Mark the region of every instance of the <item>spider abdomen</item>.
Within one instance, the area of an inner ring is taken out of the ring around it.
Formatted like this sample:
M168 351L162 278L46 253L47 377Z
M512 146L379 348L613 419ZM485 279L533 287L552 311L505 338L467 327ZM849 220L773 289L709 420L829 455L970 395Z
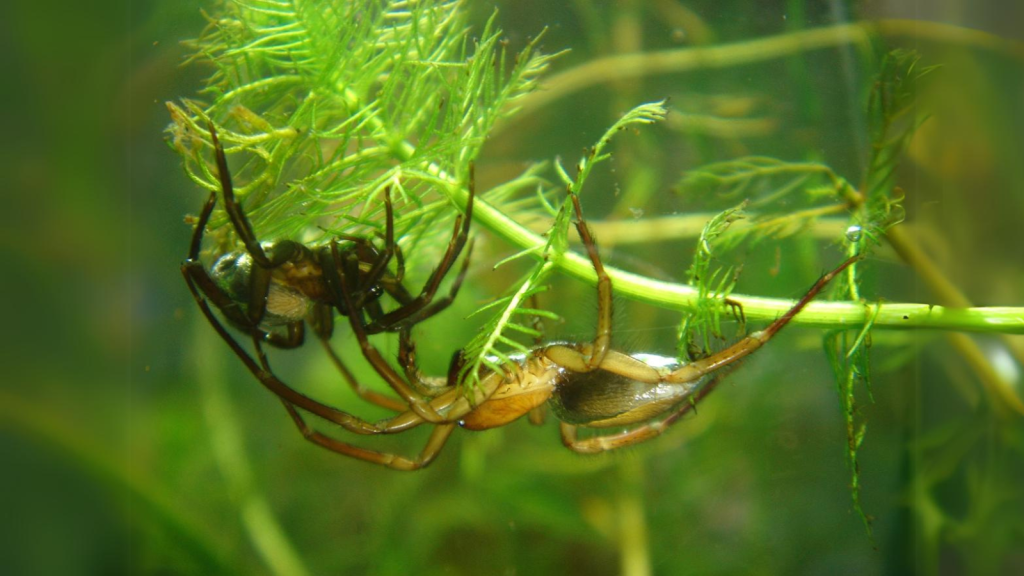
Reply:
M303 320L308 313L313 301L323 301L328 294L320 267L310 258L300 257L271 271L266 296L266 309L260 324L266 328ZM245 251L233 251L223 255L215 261L210 271L210 276L233 302L243 309L249 306L254 263L252 257Z
M646 421L685 400L703 383L704 379L683 383L653 382L646 381L600 367L589 372L567 372L551 396L550 403L555 414L564 422L596 428L628 425ZM635 355L634 359L639 360L652 369L673 369L679 366L675 360L651 355Z

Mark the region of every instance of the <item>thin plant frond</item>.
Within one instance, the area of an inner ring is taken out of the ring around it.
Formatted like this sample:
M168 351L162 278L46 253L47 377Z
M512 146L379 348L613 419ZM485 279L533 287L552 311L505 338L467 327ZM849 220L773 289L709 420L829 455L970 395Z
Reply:
M215 123L229 159L237 193L261 238L290 237L317 244L338 233L364 234L378 228L384 213L373 195L389 184L395 192L398 235L423 240L422 223L436 224L440 214L449 219L456 213L453 186L464 187L469 169L496 121L515 112L515 103L532 90L553 56L538 52L539 35L511 54L493 15L477 36L470 34L466 2L437 0L365 2L330 0L316 3L249 0L221 3L203 34L187 44L193 52L190 62L209 64L213 70L202 95L208 102L169 103L173 123L168 129L171 146L183 156L187 175L205 189L218 189L217 180L206 165L210 154L206 118ZM491 191L499 205L517 191L538 184L538 169L532 166L521 176ZM211 220L211 229L222 227L228 220L218 211Z
M512 294L489 304L481 310L494 310L494 315L463 350L464 363L459 376L460 383L467 389L478 387L483 367L493 370L496 358L504 371L515 370L515 363L502 351L502 347L511 348L521 353L527 350L504 333L510 331L537 337L537 331L515 323L511 320L518 315L554 319L559 317L552 312L526 305L538 294L546 289L543 282L556 263L568 249L568 234L573 212L572 196L580 193L593 166L609 158L603 151L614 134L632 125L652 123L664 117L666 112L663 102L641 105L629 111L606 131L594 146L578 161L576 178L571 179L559 163L555 162L556 169L566 183L568 193L555 215L542 252L543 258L534 265ZM504 260L500 264L536 251L524 251Z
M687 273L691 284L698 288L698 296L693 310L685 316L679 328L678 357L693 360L697 356L706 355L711 349L711 336L722 337L721 326L721 314L728 309L725 302L735 286L735 273L731 268L712 267L716 255L724 248L721 244L723 236L734 222L744 218L745 202L719 213L706 224L700 236L691 265Z

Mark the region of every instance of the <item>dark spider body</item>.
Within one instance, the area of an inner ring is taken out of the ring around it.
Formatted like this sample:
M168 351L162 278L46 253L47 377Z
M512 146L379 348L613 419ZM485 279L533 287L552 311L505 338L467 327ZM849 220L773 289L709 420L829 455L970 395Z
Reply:
M317 305L326 305L345 315L349 314L343 302L336 302L325 276L322 263L332 258L329 246L313 249L292 241L261 242L262 249L273 260L275 254L286 251L290 254L281 265L271 270L267 291L264 314L259 327L267 329L305 320ZM254 265L253 257L246 251L240 250L227 253L219 257L210 268L209 276L240 309L247 310L254 279L253 269ZM360 262L372 262L380 258L379 252L371 246L350 246L339 249L344 258L349 251L356 250L356 260ZM384 293L379 283L364 287L365 301L372 302ZM234 324L237 329L247 330L249 326ZM363 285L369 279L364 277L357 283Z
M362 335L399 330L442 312L455 298L467 268L463 266L446 296L435 298L441 282L467 242L473 199L471 189L465 215L457 218L447 252L416 297L403 286L404 264L402 254L394 238L394 217L389 188L384 189L385 224L384 245L379 249L369 239L342 235L343 245L332 239L327 245L312 248L291 240L260 243L236 199L224 151L213 125L209 123L210 138L213 145L226 213L244 249L222 253L208 270L200 258L203 235L219 196L212 191L197 221L188 256L180 268L197 305L217 332L262 383L280 397L291 414L297 406L329 420L361 431L375 430L373 425L316 401L292 389L274 375L261 344L265 342L280 348L296 348L304 342L304 327L308 323L341 373L361 398L394 411L419 408L425 400L398 377L387 379L403 401L363 388L354 379L330 345L335 312L343 316L357 316ZM212 310L211 304L221 312L229 324L250 336L258 357L258 364L226 330ZM386 291L400 306L385 313L379 299ZM379 371L387 363L375 350L364 352ZM388 269L393 258L397 263L395 273Z

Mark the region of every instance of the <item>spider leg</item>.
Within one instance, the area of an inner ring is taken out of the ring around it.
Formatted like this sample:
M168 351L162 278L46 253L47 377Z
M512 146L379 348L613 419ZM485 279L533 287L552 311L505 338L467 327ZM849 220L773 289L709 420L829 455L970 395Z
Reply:
M417 457L411 458L391 453L382 452L363 448L335 439L311 428L305 421L299 412L289 403L284 402L285 408L304 437L311 442L334 452L397 470L404 471L413 471L421 469L431 463L439 453L454 430L455 424L442 424L436 425L423 449Z
M272 331L263 331L262 340L277 348L284 349L294 349L300 347L304 342L304 324L301 320L295 322L291 322L286 325L286 331L283 333Z
M394 215L389 186L384 189L384 199L386 218L384 248L378 254L377 258L370 269L362 279L359 288L360 297L355 301L357 309L361 309L367 300L369 293L369 289L378 284L382 276L387 270L387 266L395 253L396 245L394 235Z
M371 302L372 288L380 284L387 286L397 286L404 289L401 285L401 279L404 275L405 266L403 253L394 238L394 214L390 186L384 188L385 221L384 248L378 251L368 239L340 233L337 237L353 243L357 254L361 250L367 254L377 253L371 267L363 273L361 266L367 259L362 253L356 262L357 266L344 272L359 279L359 285L354 292L359 296L354 300L356 309L362 309ZM393 257L397 260L397 273L393 276L388 273L387 267ZM406 299L397 298L402 305L413 299L406 293ZM383 316L382 310L377 316ZM347 316L348 311L342 313Z
M544 325L542 317L538 315L533 315L531 319L532 327L537 334L534 339L534 348L538 349L542 346L544 330ZM538 406L530 410L528 414L528 420L533 425L544 425L546 414L546 403ZM540 310L537 294L532 294L529 298L530 307L536 310Z
M250 273L250 299L247 310L250 323L255 331L263 319L273 270L298 255L302 249L301 245L290 241L277 242L270 256L265 252L234 194L233 184L228 167L224 150L212 121L208 121L208 128L215 153L218 174L224 199L225 209L237 235L255 264ZM253 337L257 337L254 330Z
M394 282L400 285L404 278L405 272L405 262L404 255L400 246L396 243L394 247L395 251L396 269L393 279Z
M443 298L435 299L415 313L391 327L387 327L386 330L391 331L422 322L441 312L449 307L457 296L467 274L472 254L474 243L470 241L461 267L448 292Z
M349 285L349 279L352 275L351 271L341 272L344 268L343 258L347 258L353 264L358 265L357 258L350 253L342 254L336 243L332 242L329 250L320 252L320 261L328 287L339 310L352 311L348 313L351 325L365 357L393 390L397 392L404 402L385 397L378 396L374 399L367 398L360 390L367 390L356 383L355 378L332 349L328 350L329 356L342 373L344 378L356 389L357 394L378 405L384 405L380 401L400 411L412 409L416 414L422 414L425 418L412 418L405 416L401 423L394 425L404 429L417 425L425 421L439 422L444 420L435 410L425 405L418 392L411 389L395 372L368 340L362 313L365 312L373 318L380 318L383 314L378 300L370 300L361 308L356 308ZM378 423L378 428L387 433L396 431L390 423Z
M686 365L671 373L664 381L674 383L682 383L695 381L705 375L735 363L757 350L771 339L784 327L833 279L849 266L863 257L858 255L848 259L833 270L823 275L804 295L799 301L780 317L763 330L753 333L735 344L717 353Z
M252 257L255 263L264 268L274 268L277 264L272 263L265 253L255 234L250 222L242 210L234 195L234 190L223 147L219 140L217 133L212 121L208 121L208 127L215 153L217 168L225 204L225 210L246 250Z
M570 193L577 218L576 225L577 231L587 250L597 277L598 306L597 323L594 339L591 343L579 345L567 344L557 344L535 349L537 353L543 355L555 364L573 372L590 372L602 366L610 351L612 315L613 311L611 280L604 269L595 241L583 216L578 195Z
M366 332L371 334L386 331L395 331L404 326L414 324L441 311L449 305L457 293L458 285L454 286L448 297L438 302L438 307L429 307L444 277L454 264L467 242L472 216L475 194L475 178L472 167L468 187L468 197L465 213L456 218L453 233L444 256L432 273L418 296L396 309L373 321L365 327Z
M584 218L578 195L573 193L571 196L577 218L575 224L579 235L588 253L597 276L598 310L597 326L594 339L586 362L587 370L593 370L600 365L608 351L611 341L612 307L612 291L611 280L604 268L600 258L596 243Z
M653 383L661 382L681 384L694 383L710 373L717 372L712 379L685 396L679 404L668 410L663 418L614 434L599 435L580 440L577 433L579 426L563 422L560 427L563 444L575 452L588 454L617 449L639 443L660 435L671 425L695 407L697 403L714 390L727 373L723 368L736 366L738 361L760 348L792 320L826 285L846 268L861 258L857 256L846 260L835 269L821 277L793 307L762 331L753 334L721 352L684 366L666 375L659 374L657 370L636 359L614 351L610 352L600 366L604 370L639 381ZM579 352L566 346L556 346L544 352L550 357L562 358L576 365L580 364Z
M436 413L445 415L441 423L454 424L471 412L491 397L505 379L496 375L486 379L484 384L469 396L457 385L462 365L462 353L456 353L453 357L446 377L432 382L424 379L416 367L414 350L408 329L404 329L400 337L400 362L406 369L409 380L428 391L430 408ZM377 423L378 429L384 434L392 434L399 433L424 423L425 419L411 407L408 411ZM440 385L439 381L445 381L446 385Z
M448 387L441 388L423 379L423 375L419 369L416 357L415 346L411 338L411 327L406 327L401 330L399 334L399 346L398 361L399 365L403 367L408 381L416 388L417 392L426 396L437 396L440 392L448 389Z
M360 434L381 434L380 428L373 424L348 413L319 402L291 388L270 371L256 362L238 343L216 317L204 297L193 281L189 271L183 267L187 283L201 311L220 336L243 362L247 368L262 384L283 401L308 411L324 419L339 425L352 432ZM257 346L261 357L263 351Z
M267 388L284 401L343 427L347 430L361 434L376 434L381 432L377 426L352 415L316 401L296 391L277 378L266 366L262 367L245 351L231 335L210 308L209 302L216 304L230 300L227 296L209 276L199 259L202 235L216 202L216 194L211 194L200 215L194 231L188 258L181 266L181 270L192 295L204 316L222 339L226 342L254 376ZM258 353L263 355L259 340L253 331ZM230 313L224 313L231 320Z
M203 235L216 203L217 197L215 192L211 192L202 210L194 228L190 244L187 261L199 262Z
M209 299L222 311L231 324L246 332L251 331L252 325L248 315L242 310L240 306L224 293L208 275L200 260L200 254L203 235L205 228L208 223L217 200L216 192L211 192L201 212L193 232L187 259L182 266L182 272L190 282L196 282Z
M188 257L181 270L186 274L226 317L232 325L243 331L255 334L276 347L288 349L302 346L304 335L302 322L289 323L285 334L265 331L233 300L211 279L200 261L200 254L203 232L216 203L216 193L212 192L209 196L193 234Z
M328 306L318 303L311 314L309 320L313 329L332 362L355 393L362 399L383 408L400 413L407 410L409 406L399 400L365 387L359 382L343 362L330 343L330 338L333 332L333 322L332 309Z
M355 308L353 297L345 274L338 274L336 279L340 283L341 293L346 309L353 311L349 315L350 324L365 358L389 385L404 401L408 403L410 408L426 421L436 423L445 421L410 385L401 378L369 340L361 312ZM341 259L341 255L334 243L331 247L333 257L336 261L335 266L342 268L337 261Z

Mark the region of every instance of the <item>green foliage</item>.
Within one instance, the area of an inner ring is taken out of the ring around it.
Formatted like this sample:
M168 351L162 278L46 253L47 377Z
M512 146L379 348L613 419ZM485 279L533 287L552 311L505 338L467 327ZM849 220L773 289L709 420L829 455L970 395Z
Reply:
M261 236L302 238L314 242L328 234L351 231L353 224L379 229L382 189L389 186L399 201L398 233L405 238L418 238L416 231L451 213L449 201L464 203L469 168L497 120L516 111L516 101L535 87L535 81L552 57L537 53L535 38L512 58L491 16L478 40L469 35L464 1L355 3L338 0L312 3L253 0L246 2L225 2L200 38L191 43L195 60L211 64L216 69L203 93L213 101L206 105L186 101L185 109L172 104L171 144L185 157L188 175L206 189L219 188L203 158L207 139L204 116L216 121L229 158L234 156L236 188Z
M705 226L700 236L688 274L689 282L698 288L699 292L694 311L684 316L679 331L678 357L692 360L707 355L711 350L711 335L722 339L721 315L736 284L736 271L732 268L712 267L713 257L717 251L729 249L728 243L723 242L723 236L733 223L743 218L747 203L743 201L740 205L722 212L711 219ZM694 342L701 342L701 348L695 349Z
M680 326L678 356L691 359L707 354L711 349L711 337L722 339L721 320L723 312L730 312L743 321L742 307L729 301L728 297L735 287L738 270L735 266L717 267L711 265L715 260L742 247L751 247L767 240L778 240L806 232L826 216L846 213L859 196L854 186L826 165L809 162L788 162L771 157L753 156L707 165L687 172L677 185L677 190L691 201L742 202L719 213L708 221L701 233L688 274L689 283L699 291L692 311L685 316Z
M871 519L864 511L861 504L861 493L860 468L858 454L867 432L867 424L860 418L856 396L856 388L859 383L866 387L870 397L870 365L869 361L870 333L875 316L880 308L876 305L875 314L854 338L852 331L833 331L827 334L823 341L825 353L835 374L837 390L846 427L847 442L846 447L846 459L851 475L850 487L853 506L870 534L871 530Z
M915 115L917 80L936 68L919 68L919 57L911 51L894 50L883 57L881 69L872 88L867 107L871 138L871 158L862 188L862 196L852 215L850 229L857 232L847 237L850 254L863 254L879 243L885 230L903 221L902 196L895 184L895 172L913 134L927 117ZM851 476L851 496L855 508L870 533L870 520L861 508L858 454L866 432L866 424L859 420L859 411L855 391L857 382L863 384L870 398L870 366L869 359L870 331L881 306L876 306L873 313L856 338L850 339L850 332L833 333L825 338L825 349L834 372L847 430L846 456ZM851 299L859 300L858 270L855 264L849 267L847 289Z
M724 201L746 199L742 205L724 210L707 223L700 238L688 276L698 291L694 312L684 319L680 328L680 356L692 356L707 352L711 335L721 335L720 318L736 281L732 268L711 268L712 255L719 256L744 244L751 245L769 238L777 239L806 230L826 214L849 213L849 222L844 240L849 254L863 254L878 244L886 229L903 221L902 196L895 184L895 172L913 133L927 118L915 114L916 82L935 68L920 68L917 55L900 49L885 55L866 107L872 141L869 165L859 190L824 164L785 161L767 157L749 157L709 165L686 173L678 185L680 192L692 197L711 196ZM854 507L870 532L870 523L860 504L860 476L857 453L866 434L866 425L861 422L855 393L856 384L862 383L870 393L869 366L870 330L881 309L876 306L873 314L854 339L847 330L827 334L824 345L834 372L847 430L846 458L851 472L851 491ZM853 301L860 300L857 264L848 268L846 290ZM730 226L742 212L751 218L749 226ZM704 350L693 350L693 341L700 342Z
M678 184L680 191L690 197L712 195L726 199L744 198L749 199L751 208L756 209L803 193L805 203L813 201L822 196L835 195L841 199L848 200L856 195L855 188L826 165L809 162L788 162L771 157L751 156L703 166L687 172Z
M449 233L440 223L464 205L471 164L498 118L512 113L551 58L537 54L536 38L512 57L491 18L476 41L468 30L465 2L277 2L248 0L223 3L200 39L193 42L194 60L214 67L203 101L172 105L171 145L183 155L189 176L207 190L218 188L209 166L205 116L215 120L227 147L240 193L261 237L290 236L314 243L337 233L368 234L380 229L382 190L389 185L398 202L398 234L410 257L431 261L430 249ZM522 426L462 439L463 454L442 459L418 479L397 478L359 463L308 457L258 460L269 478L288 485L286 500L304 501L309 510L323 510L324 502L368 517L340 523L359 533L337 545L335 527L325 532L313 517L290 510L299 550L313 550L319 536L352 572L365 572L369 563L389 562L397 574L452 553L451 541L488 535L496 517L516 519L512 534L527 534L514 549L516 561L563 557L566 541L578 543L590 558L621 537L600 527L594 487L604 487L615 458L584 459L565 455L545 434ZM921 118L915 115L914 84L925 72L911 55L897 52L887 57L869 103L873 147L859 188L824 164L753 156L707 165L687 173L679 188L689 196L712 196L723 203L702 230L688 275L693 287L658 282L609 267L617 293L691 313L681 326L680 344L697 343L706 351L721 332L722 314L743 310L728 304L767 301L734 293L740 251L756 244L821 231L821 225L843 224L827 239L856 254L872 249L884 231L903 217L895 178L898 162ZM539 164L483 193L475 221L521 251L508 260L529 256L537 260L507 294L475 312L491 317L464 352L463 384L476 385L481 370L506 370L514 355L529 350L525 340L542 336L531 319L557 316L531 303L555 268L585 278L592 267L567 247L572 215L568 198L552 207L550 198L563 195L543 178L548 165ZM654 554L667 560L671 527L729 520L719 507L722 486L739 478L736 511L775 510L777 490L793 489L793 524L753 521L739 529L754 542L809 524L809 514L838 517L832 490L817 499L808 498L814 475L756 477L757 457L721 457L763 440L716 433L731 423L712 414L723 404L708 403L715 437L700 438L706 418L687 428L688 450L678 451L670 438L641 450L658 451L666 471L647 479L658 501L650 520ZM848 440L845 449L854 508L870 527L862 506L858 452L868 430L857 400L869 383L872 329L899 324L885 306L856 304L817 323L859 328L827 334L824 346L833 369ZM949 457L916 481L935 492L914 491L912 497L929 499L923 513L939 519L927 539L938 548L942 529L957 530L962 542L975 542L990 518L984 512L1012 500L1012 482L996 491L976 478L1016 479L1012 471L998 475L981 461L969 480L979 502L961 522L941 507L959 461ZM553 164L568 194L580 194L614 132L664 116L660 103L633 109L596 142L573 169ZM259 425L242 427L248 441L308 449L302 442L284 443L288 424L254 411L244 415ZM1019 312L965 312L970 329L1019 330ZM525 235L512 219L494 224L500 216L537 213L546 206L553 217L546 238ZM859 540L829 534L828 543L796 542L795 549L857 547ZM322 487L336 485L339 467L355 478L339 498ZM193 482L191 467L168 466L170 482ZM821 124L818 137L842 139L843 126ZM845 290L857 301L860 271L851 270ZM338 374L312 367L313 381L334 383ZM801 440L801 467L822 459L807 458L812 440ZM300 469L310 461L326 479L316 482ZM778 300L752 317L768 318L787 302ZM489 547L480 546L486 567L500 566ZM792 560L784 556L765 571L784 573ZM948 434L971 448L979 434ZM973 432L990 425L980 417L961 426ZM747 423L765 419L765 411L737 415ZM219 344L196 340L191 344L217 354ZM656 172L658 163L645 156L641 170ZM733 516L785 519L776 512ZM761 426L733 427L734 432L762 433ZM367 547L362 532L367 525L377 540ZM908 321L923 327L928 308ZM588 548L580 535L601 533ZM709 59L727 76L728 61ZM818 149L806 149L803 158L820 158ZM691 462L709 474L689 475ZM222 214L211 223L226 233ZM744 85L756 69L743 68ZM464 465L461 478L453 465L456 459ZM758 149L744 141L734 150ZM808 46L787 34L792 46ZM900 449L903 436L886 447ZM946 457L945 444L932 448ZM549 538L554 524L563 532Z
M916 94L921 79L939 67L920 67L918 55L914 51L894 50L883 57L880 71L870 93L867 108L871 146L868 169L864 176L861 188L863 196L853 225L861 226L863 233L855 242L855 253L863 253L872 245L877 244L885 230L903 221L902 194L896 187L896 171L914 133L928 118L916 112ZM851 294L856 297L856 287L851 283Z
M534 329L513 319L520 317L541 317L557 319L556 313L524 305L546 289L542 283L557 262L568 249L568 231L573 211L572 197L580 194L593 167L611 157L603 151L615 134L634 125L650 124L664 118L666 111L663 101L640 105L630 110L610 127L578 163L576 177L571 179L560 163L556 162L556 169L565 185L567 194L556 213L553 224L547 233L547 241L540 253L541 258L510 295L497 300L481 310L499 309L463 350L464 363L459 378L463 386L472 387L479 385L482 366L494 371L508 371L516 366L507 349L524 355L529 349L506 333L511 331L539 339L542 335ZM528 249L502 261L499 265L535 252Z

